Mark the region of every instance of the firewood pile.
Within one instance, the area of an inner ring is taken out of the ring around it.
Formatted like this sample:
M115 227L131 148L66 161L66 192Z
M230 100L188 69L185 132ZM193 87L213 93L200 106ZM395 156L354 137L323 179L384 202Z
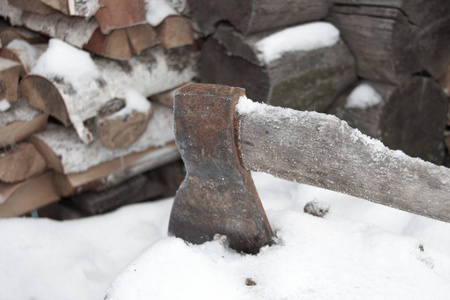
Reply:
M381 140L388 147L401 150L410 155L442 165L450 147L450 133L444 133L447 120L448 100L443 90L449 90L450 38L450 0L406 0L392 1L370 0L331 0L267 1L263 0L233 1L217 0L213 1L187 0L193 18L206 39L201 53L200 78L204 83L218 83L244 87L249 98L274 105L335 114L366 134Z
M34 212L45 214L53 204L64 198L63 212L66 217L93 215L114 209L124 204L173 194L183 177L183 169L174 141L172 104L173 90L190 82L197 74L198 53L191 22L176 11L180 7L156 0L83 0L0 0L0 14L3 19L0 29L0 217L12 217Z

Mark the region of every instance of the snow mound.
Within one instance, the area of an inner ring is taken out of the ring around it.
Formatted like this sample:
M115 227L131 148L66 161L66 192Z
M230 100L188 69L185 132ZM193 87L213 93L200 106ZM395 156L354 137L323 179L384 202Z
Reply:
M54 77L72 84L75 89L81 89L86 85L99 78L101 73L91 58L90 54L87 52L76 48L58 39L51 39L49 42L49 47L39 58L34 67L32 68L31 73L47 77Z
M383 100L380 94L370 85L366 83L362 83L355 88L350 94L347 99L346 108L354 108L365 109L382 103Z
M264 62L268 63L277 59L281 58L284 53L296 51L309 51L321 48L334 46L339 40L339 31L336 27L329 23L323 22L315 22L288 28L277 32L264 38L256 43L255 46L259 53L259 58Z
M7 101L9 100L3 99L1 100L0 101L0 112L4 112L8 110L11 106L9 102Z

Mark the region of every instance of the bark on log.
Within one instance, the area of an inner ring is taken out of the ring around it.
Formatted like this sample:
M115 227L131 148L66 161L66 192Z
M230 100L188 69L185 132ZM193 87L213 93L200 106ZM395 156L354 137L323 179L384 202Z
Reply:
M98 0L100 7L95 13L95 17L103 33L107 34L114 29L124 28L140 24L146 23L146 13L144 0L130 0L126 1L120 0Z
M119 111L125 107L126 103L124 99L117 99L117 98L108 102L100 109L98 114L95 119L96 127L96 131L99 138L103 145L110 149L122 149L130 147L135 142L139 139L148 127L148 123L154 111L154 107L150 107L148 111L138 111L134 110L129 114L125 116L113 116Z
M364 78L399 83L405 78L415 73L427 71L436 79L441 77L445 68L450 62L450 15L446 12L450 11L450 2L446 1L430 0L409 1L403 0L392 1L378 0L334 0L335 5L332 9L328 20L336 25L341 31L343 38L356 58L358 67L358 75Z
M41 0L7 0L9 4L22 10L34 13L43 15L47 15L55 12L55 10L48 6L44 4L43 4Z
M8 102L13 103L17 100L18 94L19 77L21 69L21 65L14 61L0 57L0 100L6 99Z
M100 6L98 0L39 0L43 3L69 16L76 16L83 17L87 19L93 16Z
M101 77L82 89L75 90L72 85L59 78L43 77L38 74L29 75L22 80L20 86L21 95L29 99L31 105L53 116L67 126L73 123L76 127L80 138L88 144L91 134L82 122L95 116L102 105L113 98L124 98L126 91L132 87L146 97L181 85L191 80L196 74L195 68L197 55L184 48L166 51L158 47L146 50L141 56L132 58L124 63L95 57L94 61L101 73Z
M278 2L280 1L260 0L218 0L212 1L192 0L188 0L189 6L193 16L203 33L209 34L214 31L214 26L221 21L228 21L240 31L246 34L254 33L287 26L300 23L304 23L324 18L328 12L330 4L329 0L293 0Z
M37 44L46 43L49 39L40 34L21 27L8 27L6 28L2 28L0 32L0 39L2 47L6 47L9 43L16 39L23 40L31 44Z
M27 101L22 99L14 103L8 111L4 112L0 112L0 148L3 148L21 141L27 138L32 134L41 131L45 129L47 122L48 116L47 114L43 114L29 106Z
M242 163L247 170L266 172L278 177L343 193L402 210L447 222L450 222L450 169L437 166L419 159L406 156L401 152L388 149L380 142L362 134L334 116L316 113L289 110L253 103L237 109L239 140Z
M273 105L294 108L294 109L324 111L331 103L335 97L356 81L355 64L353 57L343 42L339 40L334 46L308 51L297 51L286 53L280 58L267 63L259 56L256 44L264 38L273 33L267 33L254 35L249 37L244 36L227 26L220 26L212 39L211 37L203 46L200 65L200 77L202 82L223 84L243 87L250 98L269 103Z
M47 48L47 44L36 44L32 45L27 42L23 40L15 40L11 42L6 46L0 49L0 56L20 63L21 65L20 77L23 77L29 73L36 63L37 59L44 53Z
M168 49L182 46L191 45L194 43L193 30L191 24L185 17L175 15L166 17L162 23L156 28L160 42L162 46Z
M0 151L0 181L8 183L18 182L40 174L46 169L46 163L44 159L32 144L24 142L9 150Z
M152 147L157 147L162 146L174 140L172 109L155 104L155 111L144 134L129 148L121 150L113 150L105 148L99 139L95 138L93 142L89 146L81 142L73 128L66 128L62 126L48 126L46 131L36 134L30 139L38 150L46 159L49 167L59 173L67 174L84 172L90 168L100 164L132 153L146 150Z
M0 183L0 218L5 218L16 217L59 200L60 198L56 191L53 182L53 172L47 172L39 176L30 179L23 182L10 184L4 183Z
M397 86L375 82L364 81L361 83L372 87L381 97L381 102L367 108L349 105L349 96L352 92L353 88L339 97L328 112L333 114L346 121L351 126L359 129L363 133L380 140L389 148L401 150L410 156L418 157L436 164L442 164L445 153L442 137L445 129L447 100L441 89L433 80L426 78L413 77ZM360 98L365 98L364 94Z
M56 13L45 16L24 11L8 4L6 0L0 0L0 16L7 18L13 26L24 26L34 31L63 40L70 44L80 48L87 44L94 31L97 29L98 25L94 19L88 20L81 18L76 18L67 16L60 13Z

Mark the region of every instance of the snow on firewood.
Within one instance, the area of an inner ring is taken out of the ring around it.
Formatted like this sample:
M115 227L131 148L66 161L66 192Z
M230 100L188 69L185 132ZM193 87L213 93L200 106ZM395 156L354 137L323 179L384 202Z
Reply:
M101 74L88 52L76 48L58 39L50 39L47 51L42 54L31 71L32 74L38 74L48 78L53 78L59 81L64 81L70 83L75 89L79 90L88 88L94 82L100 78Z
M146 16L147 22L154 27L159 25L165 18L171 15L177 15L177 12L164 0L145 0L147 9Z
M133 111L147 113L151 108L151 104L142 94L137 91L133 89L128 89L125 94L125 107L108 117L110 118L115 117L119 117L124 118L128 115L132 113Z
M10 109L6 111L2 112L0 110L0 128L5 126L11 123L19 121L23 121L27 122L33 120L37 115L41 114L39 111L29 106L28 101L24 99L20 99L13 103Z
M11 106L8 100L4 99L0 100L0 112L4 112L8 110Z
M362 83L355 88L350 94L347 99L345 108L354 108L365 109L382 103L383 101L382 97L370 84Z
M336 27L329 23L323 22L315 22L307 24L300 25L282 30L264 38L255 44L256 48L259 52L259 59L267 63L280 58L285 53L297 51L310 51L321 48L334 46L339 40L339 31Z
M16 39L11 42L4 48L11 50L15 53L17 53L21 63L25 71L28 72L33 68L42 52L38 51L34 46L23 40Z

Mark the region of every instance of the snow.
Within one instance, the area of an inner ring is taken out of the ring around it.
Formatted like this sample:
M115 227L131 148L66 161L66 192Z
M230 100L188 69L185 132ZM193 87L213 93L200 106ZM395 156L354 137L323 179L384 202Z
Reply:
M2 112L0 109L0 128L17 121L22 121L27 122L33 120L37 115L41 114L39 111L33 108L29 105L27 100L23 99L19 99L14 102L9 110Z
M292 27L277 32L264 38L256 43L255 46L259 53L259 59L267 63L281 58L284 53L298 51L310 51L321 48L334 46L339 40L339 31L336 27L329 23L323 22L314 22L306 24Z
M125 107L118 111L109 117L117 117L124 118L130 114L134 111L137 112L148 113L151 108L151 104L142 94L137 91L133 89L128 89L125 93L125 99L126 103Z
M0 112L4 112L8 110L11 106L8 100L7 99L4 99L0 100Z
M347 99L345 108L355 108L364 109L372 107L380 104L384 101L381 96L371 85L366 83L362 83L357 86L350 94Z
M57 78L71 84L76 90L80 90L84 88L100 77L100 72L88 52L76 48L58 39L51 39L47 50L40 57L31 71L32 74L36 74L50 78Z
M85 17L87 19L93 16L100 7L98 0L69 0L68 3L69 13L70 15L79 16Z
M132 205L106 215L74 221L58 222L39 219L14 219L0 220L0 283L0 299L71 300L103 299L107 290L109 300L122 299L288 299L447 299L450 292L450 224L413 215L345 195L277 179L263 173L252 173L256 186L272 227L277 234L276 245L264 248L257 256L237 254L217 241L195 246L166 235L172 199L149 203ZM322 219L303 213L304 205L312 200L331 207L329 213ZM251 287L244 284L249 277L257 284Z
M155 27L159 25L164 19L170 15L177 15L177 12L164 0L146 0L146 5L147 9L146 14L146 19L149 24Z

